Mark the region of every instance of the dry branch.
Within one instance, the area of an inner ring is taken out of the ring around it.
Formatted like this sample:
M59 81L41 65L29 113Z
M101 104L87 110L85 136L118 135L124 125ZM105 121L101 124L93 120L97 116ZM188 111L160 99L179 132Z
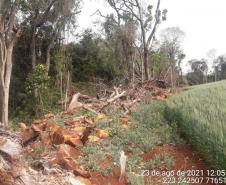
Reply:
M126 94L126 91L121 92L123 93L117 94L116 92L116 96L113 97L107 100L107 102L100 108L99 112L100 112L106 107L118 99Z
M84 109L96 114L98 114L98 112L88 106L83 104L82 107Z

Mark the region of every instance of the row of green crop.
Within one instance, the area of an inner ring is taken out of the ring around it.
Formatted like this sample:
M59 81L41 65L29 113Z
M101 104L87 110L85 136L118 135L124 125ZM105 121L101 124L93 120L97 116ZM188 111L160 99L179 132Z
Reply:
M167 102L166 115L167 119L172 123L177 123L179 128L181 132L187 139L204 157L207 161L215 167L223 169L226 169L226 81L220 81L222 82L208 84L195 87L189 90L183 92L170 98Z

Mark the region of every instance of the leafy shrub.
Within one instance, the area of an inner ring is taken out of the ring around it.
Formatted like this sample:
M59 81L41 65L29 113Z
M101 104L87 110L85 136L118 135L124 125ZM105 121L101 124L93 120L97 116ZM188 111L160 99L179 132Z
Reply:
M36 88L39 92L40 91L44 89L48 89L47 88L50 78L47 74L47 70L45 66L40 64L35 67L35 68L28 76L26 82L26 86L27 92L32 93Z
M30 112L30 115L42 116L47 113L50 112L57 112L57 108L56 103L59 99L60 95L60 93L55 87L55 82L48 76L46 67L45 66L40 64L36 66L34 70L29 74L25 82L26 86L27 97L25 102L23 103L27 106L22 110L25 112Z

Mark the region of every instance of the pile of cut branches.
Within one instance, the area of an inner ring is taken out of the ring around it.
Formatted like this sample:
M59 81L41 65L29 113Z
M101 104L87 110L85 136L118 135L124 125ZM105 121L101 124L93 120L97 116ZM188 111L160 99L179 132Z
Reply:
M83 108L96 114L106 111L104 109L110 105L115 106L124 110L125 113L129 113L131 108L138 102L145 101L145 99L150 98L163 101L171 95L171 89L167 88L167 86L166 82L158 80L153 80L142 84L131 85L131 86L124 88L122 86L104 89L102 89L102 93L98 93L98 95L94 96L90 96L81 94L77 91L71 98L68 108L65 112L72 112L77 108ZM58 103L61 103L66 101L62 101ZM65 100L68 101L69 103L69 100Z

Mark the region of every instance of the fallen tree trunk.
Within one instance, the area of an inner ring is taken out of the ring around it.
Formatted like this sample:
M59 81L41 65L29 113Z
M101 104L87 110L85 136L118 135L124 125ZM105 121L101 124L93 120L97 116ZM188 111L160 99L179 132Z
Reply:
M113 97L107 100L107 102L102 106L98 112L104 111L102 110L118 99L126 94L126 91L121 92L123 93L117 94L116 92L116 96Z

